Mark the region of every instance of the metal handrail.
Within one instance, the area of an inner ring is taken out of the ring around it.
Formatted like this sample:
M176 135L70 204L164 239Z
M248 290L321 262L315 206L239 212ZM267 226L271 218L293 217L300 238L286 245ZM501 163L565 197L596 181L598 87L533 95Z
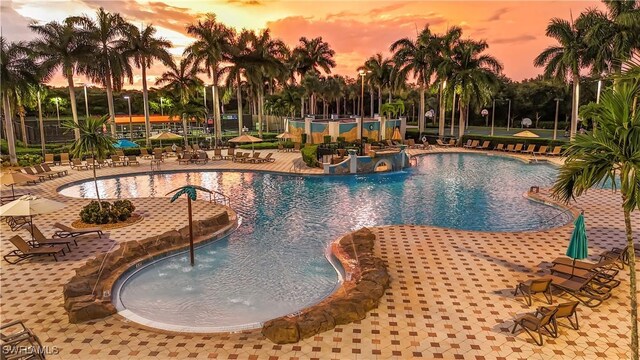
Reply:
M230 207L230 197L223 193L215 190L210 190L211 192L209 195L210 198L209 201L211 203L221 204Z

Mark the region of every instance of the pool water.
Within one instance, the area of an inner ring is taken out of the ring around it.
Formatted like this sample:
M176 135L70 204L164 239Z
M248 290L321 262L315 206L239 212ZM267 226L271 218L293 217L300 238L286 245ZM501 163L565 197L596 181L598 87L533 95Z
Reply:
M548 228L562 225L570 221L570 215L558 209L528 200L522 196L533 185L549 187L558 171L548 164L528 165L516 160L477 154L438 154L420 158L416 167L404 172L358 176L308 177L245 172L199 172L128 176L98 180L101 198L126 198L160 196L177 187L188 183L223 192L231 197L231 205L243 218L242 226L228 237L196 249L196 267L189 266L187 252L166 258L136 271L122 285L119 296L123 306L138 316L161 323L181 326L226 328L254 324L297 311L319 301L333 292L339 281L337 272L326 259L325 251L329 243L347 232L366 226L401 224L421 224L469 230L496 231L518 231ZM60 193L67 196L95 198L95 189L92 181L62 189Z

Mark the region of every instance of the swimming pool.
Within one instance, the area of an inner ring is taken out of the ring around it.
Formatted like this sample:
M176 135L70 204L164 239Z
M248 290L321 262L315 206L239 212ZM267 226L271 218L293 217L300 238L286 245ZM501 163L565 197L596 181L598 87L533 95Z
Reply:
M556 176L556 168L546 164L528 165L516 160L478 154L457 154L449 153L421 157L416 167L404 172L358 176L310 177L244 172L199 172L128 176L99 180L100 195L104 198L123 198L161 196L176 187L188 183L223 192L231 197L231 205L243 218L243 225L225 239L205 245L196 250L196 267L190 268L186 252L163 259L136 271L122 283L119 299L123 307L140 317L161 323L196 328L232 328L256 325L266 320L294 312L317 302L332 293L339 281L337 272L324 256L327 245L341 235L364 226L400 224L422 224L469 230L498 231L523 231L560 226L570 221L570 215L556 208L530 201L521 195L533 185L548 187ZM62 188L59 193L67 196L92 198L96 196L93 181Z

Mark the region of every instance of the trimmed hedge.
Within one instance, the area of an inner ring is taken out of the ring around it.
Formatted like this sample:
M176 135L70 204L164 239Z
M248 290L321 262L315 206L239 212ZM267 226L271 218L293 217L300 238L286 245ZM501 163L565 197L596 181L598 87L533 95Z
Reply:
M318 150L318 145L312 145L308 144L303 148L301 149L301 153L303 161L310 167L318 167L321 165L320 164L317 158Z
M256 150L267 149L277 149L279 144L281 144L286 148L292 148L294 147L294 143L289 141L285 142L267 142L257 143L253 144L253 148L251 144L244 144L237 147L237 148L241 149L245 149L251 150L252 148Z

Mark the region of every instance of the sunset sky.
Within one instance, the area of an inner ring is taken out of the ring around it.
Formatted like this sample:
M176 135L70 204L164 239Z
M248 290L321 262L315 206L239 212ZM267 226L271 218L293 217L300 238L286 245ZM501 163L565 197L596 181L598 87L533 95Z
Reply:
M322 36L336 52L334 73L355 76L357 67L377 51L387 55L390 43L402 37L415 37L416 33L428 23L434 32L443 32L448 26L459 25L464 29L464 37L486 40L490 46L488 52L504 63L504 73L515 81L536 76L541 70L533 66L532 59L553 41L545 37L545 28L552 17L570 18L588 7L601 7L598 1L345 1L330 1L230 0L210 1L171 0L163 1L123 0L2 0L1 19L3 36L11 40L30 40L34 36L26 26L33 21L44 22L63 19L69 15L94 14L96 9L102 6L108 11L120 13L134 24L155 24L160 35L172 41L174 45L172 53L178 56L191 40L185 33L184 27L205 12L213 12L223 22L238 29L247 28L259 30L269 26L274 37L279 37L293 48L301 36L313 37ZM163 66L154 66L148 74L151 82L162 73ZM58 86L66 83L57 76L51 83ZM133 87L140 87L140 76L135 79ZM84 81L80 76L78 82Z

